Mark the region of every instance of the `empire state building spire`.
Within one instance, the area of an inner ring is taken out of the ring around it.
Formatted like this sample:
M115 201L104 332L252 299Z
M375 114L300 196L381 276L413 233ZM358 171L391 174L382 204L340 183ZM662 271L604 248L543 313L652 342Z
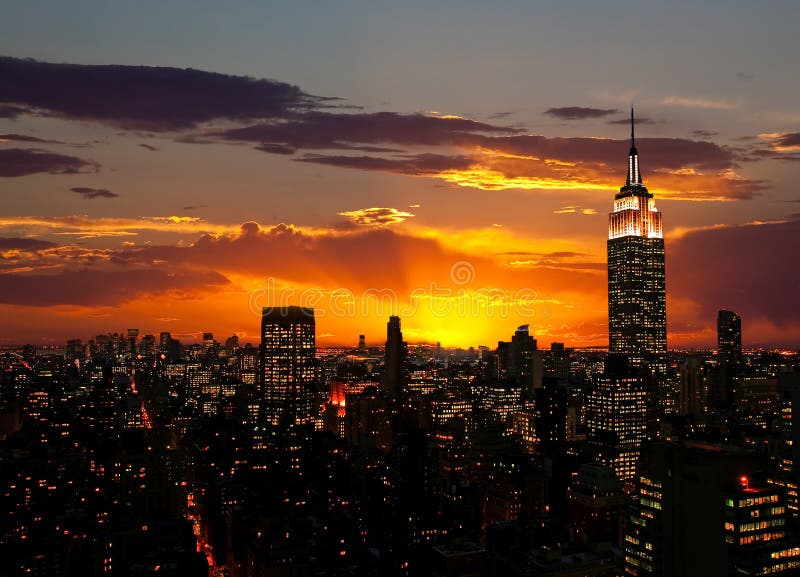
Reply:
M629 153L629 159L626 186L634 186L642 184L638 158L638 152L635 145L634 120L634 110L631 106L631 147Z

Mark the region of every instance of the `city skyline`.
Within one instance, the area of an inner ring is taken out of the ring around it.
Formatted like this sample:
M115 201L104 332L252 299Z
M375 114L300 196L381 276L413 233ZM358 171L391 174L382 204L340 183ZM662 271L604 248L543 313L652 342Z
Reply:
M352 343L363 333L371 343L381 343L387 316L401 315L405 340L456 346L493 345L515 327L527 323L540 342L565 342L573 346L607 345L606 213L625 166L629 105L637 108L637 144L646 154L644 178L665 214L668 347L715 346L717 310L734 309L742 317L744 347L800 347L800 310L792 303L800 279L791 259L800 250L795 188L800 114L791 95L797 93L789 37L791 5L664 8L656 5L583 7L601 21L619 22L629 34L624 43L586 25L587 18L553 4L532 7L514 2L491 16L478 4L447 8L394 7L390 20L379 10L350 4L326 8L233 6L226 12L165 8L149 29L144 45L127 28L149 12L88 2L66 9L9 2L1 10L0 70L7 81L0 90L0 192L7 199L0 214L0 312L5 318L0 344L49 343L136 326L145 334L165 331L190 342L211 331L257 341L264 294L287 295L287 305L312 306L297 299L306 290L322 301L316 321L319 347ZM351 295L393 290L397 308L351 315L332 315L329 299L339 291ZM456 303L495 290L504 302L525 304L508 314L458 313ZM35 43L33 29L48 33L48 43ZM241 32L222 43L221 29ZM655 17L666 24L661 30L648 25ZM320 26L322 21L338 24L335 32ZM309 33L290 37L303 23Z

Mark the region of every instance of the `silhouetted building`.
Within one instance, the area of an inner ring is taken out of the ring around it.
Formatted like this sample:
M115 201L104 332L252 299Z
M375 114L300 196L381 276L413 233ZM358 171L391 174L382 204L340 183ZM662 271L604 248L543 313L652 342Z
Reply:
M403 340L401 329L401 322L399 316L391 316L387 324L387 338L385 346L385 358L383 382L383 390L385 395L390 398L396 400L402 396L404 391L406 370L407 345Z
M522 388L524 395L531 399L533 398L535 389L541 386L542 374L542 366L541 361L538 357L537 342L535 338L529 334L529 325L523 325L517 328L512 338L509 349L508 366L508 377L512 379Z
M312 416L315 369L315 322L314 309L294 306L284 307L265 307L262 312L260 356L259 363L261 395L263 399L264 420L271 425L293 425L310 423Z
M792 575L800 565L800 549L786 541L786 509L781 490L765 483L759 474L762 464L758 456L740 449L695 442L667 442L652 444L644 451L640 465L637 503L631 512L625 539L626 574L640 576L671 576L676 575L706 577L733 575Z
M567 492L567 522L572 534L573 540L580 543L593 543L608 542L617 547L620 543L621 525L626 498L622 485L612 468L598 463L589 463L581 466L573 482Z
M679 414L687 416L696 419L702 416L704 412L704 374L702 361L699 357L689 356L678 366L680 387L678 409Z
M628 355L633 366L648 365L654 370L663 374L666 370L666 305L664 245L661 214L657 210L653 196L642 183L638 155L634 140L633 111L631 109L631 142L626 183L615 196L614 209L609 216L609 235L607 243L608 283L609 351Z
M736 366L741 363L742 353L742 344L741 319L736 313L726 310L720 310L718 313L717 324L717 356L718 364L726 366Z

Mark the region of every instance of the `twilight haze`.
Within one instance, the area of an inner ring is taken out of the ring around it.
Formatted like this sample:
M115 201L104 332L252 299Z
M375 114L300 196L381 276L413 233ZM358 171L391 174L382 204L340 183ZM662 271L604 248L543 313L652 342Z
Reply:
M382 341L388 315L400 313L407 339L457 346L492 344L519 324L529 324L540 342L563 341L575 346L607 344L606 239L614 195L625 182L631 103L637 108L637 142L644 181L664 217L669 347L714 344L718 308L741 314L745 346L800 346L800 270L800 196L796 186L800 156L800 78L796 73L796 2L535 2L289 2L38 2L5 0L0 8L0 306L2 343L45 343L130 327L192 340L205 331L257 339L261 306L280 303L315 307L318 344L353 343L361 332L373 343Z

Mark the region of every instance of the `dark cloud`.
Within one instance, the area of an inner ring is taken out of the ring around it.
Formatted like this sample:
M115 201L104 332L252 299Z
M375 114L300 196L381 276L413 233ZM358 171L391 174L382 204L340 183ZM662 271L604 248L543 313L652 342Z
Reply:
M613 166L616 173L618 164L625 162L629 145L627 140L620 140L574 137L560 137L550 138L539 135L523 135L519 136L497 137L484 140L484 145L515 154L578 163L595 163ZM663 169L671 170L689 167L714 170L731 168L735 166L735 157L732 151L722 146L709 142L701 142L678 138L640 138L637 142L644 170Z
M697 138L708 139L718 135L718 133L713 131L698 129L692 131L692 135Z
M52 143L59 144L58 141L47 140L27 135L16 134L12 133L5 133L0 135L0 142L5 141L23 142L32 143Z
M374 170L414 175L435 174L447 170L460 170L468 168L473 164L474 160L466 156L449 156L434 154L423 154L386 158L370 156L320 155L314 154L295 159L299 162L306 162L348 168L367 170Z
M106 198L117 198L119 195L106 189L99 189L87 187L72 187L71 191L80 195L85 199Z
M800 132L796 132L792 133L784 133L777 137L773 142L776 146L783 147L800 147Z
M800 268L793 265L800 250L800 219L779 223L753 224L695 231L667 242L668 289L674 296L695 301L700 307L700 317L713 319L718 309L726 308L737 312L745 319L765 319L780 327L792 323L800 323L800 307L796 306L797 295L800 288Z
M151 145L144 143L139 143L138 146L150 151L156 151L159 150L155 147Z
M20 115L25 113L27 111L25 109L17 106L10 105L0 104L0 118L13 119Z
M641 117L637 116L635 119L635 125L649 125L658 124L658 121L648 117ZM621 117L621 118L610 120L606 123L613 125L623 125L630 126L630 117Z
M13 107L12 111L23 108L32 113L84 120L93 120L129 129L160 131L190 128L200 123L220 118L240 120L285 117L298 110L305 110L319 105L327 100L307 94L295 86L277 81L207 72L198 70L161 67L48 63L2 56L0 60L0 103Z
M404 114L385 112L359 114L312 112L292 121L265 123L218 132L212 135L226 140L258 143L261 150L285 154L298 149L345 149L369 152L391 152L395 149L375 148L374 144L417 145L451 145L474 141L482 134L515 134L518 130L457 117L439 117L420 114Z
M0 250L12 250L35 251L54 247L58 244L51 242L32 238L10 237L0 237Z
M739 72L736 75L737 78L741 80L747 81L751 81L755 78L755 74L751 73L747 73Z
M619 109L604 109L585 107L572 106L568 107L561 107L546 109L545 114L564 120L576 120L600 118L613 114L618 113Z
M209 205L188 205L183 207L183 210L187 211L196 210L209 207L207 206Z
M155 268L111 271L98 270L64 271L54 274L0 274L0 303L33 306L71 305L98 306L117 305L147 293L170 294L174 297L190 297L199 291L208 291L228 285L229 281L219 273Z
M86 172L97 171L97 165L82 159L70 156L37 149L0 149L0 177L19 177L39 173L62 174L74 174Z

